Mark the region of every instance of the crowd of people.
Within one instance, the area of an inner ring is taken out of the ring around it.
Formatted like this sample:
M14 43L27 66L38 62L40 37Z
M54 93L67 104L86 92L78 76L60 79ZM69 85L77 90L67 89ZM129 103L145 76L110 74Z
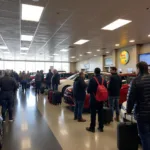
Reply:
M108 84L107 83L102 77L100 68L96 68L94 72L95 76L94 77L90 79L89 84L86 84L84 78L85 77L83 72L79 73L79 77L75 80L73 90L75 102L74 120L78 120L80 122L85 122L86 120L82 118L82 113L87 88L87 91L90 95L90 104L91 122L90 126L86 128L86 130L91 132L95 132L96 120L96 112L98 112L98 130L101 132L105 131L104 130L103 107L105 102L104 101L106 100L100 102L96 99L96 95L97 91L99 85L102 85L107 89L108 93L108 98L109 106L112 112L112 122L114 118L114 107L116 112L116 116L115 120L119 122L119 113L120 115L119 102L120 90L122 85L122 81L120 77L117 73L117 68L112 66L111 71L112 75ZM132 110L134 110L134 115L137 122L138 131L140 136L143 148L143 150L150 150L150 75L148 72L148 67L147 63L143 62L140 62L136 65L137 69L137 77L130 83L130 87L128 92L127 101L127 113L130 114L132 113Z
M22 86L22 92L26 91L26 90L30 84L31 79L30 77L31 75L29 71L26 73L25 71L21 72L21 70L19 74L18 73L12 70L7 70L2 73L2 70L0 73L0 104L2 107L2 114L3 122L5 122L6 116L6 112L8 109L9 117L9 121L13 122L13 108L17 90L20 87L18 86ZM60 77L58 72L54 68L53 72L53 74L51 70L46 74L46 78L44 81L44 74L42 70L37 72L35 76L35 93L38 94L39 94L42 87L43 86L48 89L50 89L57 90L60 82Z

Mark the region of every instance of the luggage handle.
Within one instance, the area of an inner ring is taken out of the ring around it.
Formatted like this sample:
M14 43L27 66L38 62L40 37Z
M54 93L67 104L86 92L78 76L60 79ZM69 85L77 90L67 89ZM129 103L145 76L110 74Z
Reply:
M133 113L131 113L131 123L135 123L133 121ZM126 114L125 112L125 120L126 118L127 112Z

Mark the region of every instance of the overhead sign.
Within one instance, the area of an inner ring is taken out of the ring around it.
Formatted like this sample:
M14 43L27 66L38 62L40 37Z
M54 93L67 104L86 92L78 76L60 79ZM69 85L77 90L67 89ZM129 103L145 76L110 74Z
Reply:
M124 65L126 65L129 61L130 57L128 51L125 51L125 50L121 52L120 55L120 63Z

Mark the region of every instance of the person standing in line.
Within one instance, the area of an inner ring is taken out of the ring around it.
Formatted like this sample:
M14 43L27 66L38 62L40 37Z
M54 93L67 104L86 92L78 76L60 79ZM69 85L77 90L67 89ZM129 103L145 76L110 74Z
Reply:
M111 74L110 80L108 85L109 101L109 105L112 111L112 120L113 122L114 110L115 107L116 111L116 117L115 119L118 123L119 119L119 114L120 110L119 108L119 104L120 90L122 86L122 81L120 77L117 73L117 68L115 67L111 67L111 70L110 71L112 75Z
M22 88L22 92L26 91L27 81L27 76L25 72L24 70L21 76L21 80Z
M95 132L96 120L96 112L98 109L98 117L99 125L98 130L101 132L103 132L104 125L102 124L104 124L103 115L103 102L98 102L95 97L97 90L98 84L96 80L94 79L96 78L100 84L103 84L107 89L107 82L103 79L102 78L100 74L101 70L100 68L95 68L94 73L95 73L95 77L92 78L92 80L91 78L88 86L87 91L90 95L90 101L91 117L91 122L90 127L87 127L86 130L90 132Z
M38 70L37 73L35 77L35 82L36 90L36 94L40 94L41 85L42 81L42 77L40 72Z
M143 150L150 150L150 75L148 72L148 67L147 63L143 62L140 62L136 65L137 69L137 77L132 81L128 92L127 99L127 113L130 114L132 113L133 107L134 109L135 118L137 121L138 131L141 139Z
M4 123L6 118L5 117L6 110L8 109L9 115L9 121L12 122L13 120L13 110L14 98L14 94L17 90L18 86L15 80L14 78L13 80L12 76L11 78L9 73L10 72L6 71L4 77L3 76L0 80L1 95L2 113L3 121Z
M60 76L56 69L54 69L53 73L52 82L52 86L54 91L57 91L58 90L58 86L60 83Z
M74 83L73 90L73 94L75 101L75 105L74 116L74 120L78 120L78 122L85 122L86 120L82 118L82 113L84 105L84 103L86 95L86 88L87 86L84 80L85 76L86 75L82 72L80 72L79 75L80 76L76 78Z
M48 89L51 89L51 82L53 74L49 68L49 73L47 73L46 78L46 84Z

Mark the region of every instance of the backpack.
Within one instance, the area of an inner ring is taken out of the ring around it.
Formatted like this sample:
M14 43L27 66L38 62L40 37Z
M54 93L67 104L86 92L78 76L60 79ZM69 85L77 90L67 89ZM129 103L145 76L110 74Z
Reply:
M108 92L105 86L104 85L104 79L102 79L102 83L101 85L96 77L94 77L94 78L97 83L98 84L96 93L95 98L98 102L102 102L107 100L108 98Z

